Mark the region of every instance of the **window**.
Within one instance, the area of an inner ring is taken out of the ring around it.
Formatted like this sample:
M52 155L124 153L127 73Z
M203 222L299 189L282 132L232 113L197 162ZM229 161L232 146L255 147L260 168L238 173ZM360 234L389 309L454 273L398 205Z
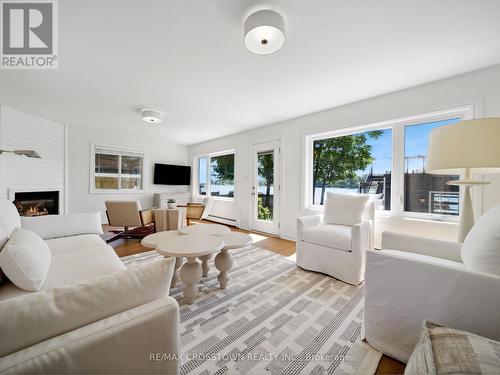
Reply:
M405 151L404 158L405 162L404 173L404 212L411 212L459 216L459 190L458 186L452 186L445 184L451 180L457 180L460 176L428 174L426 170L426 164L429 134L432 129L442 126L454 123L459 122L461 118L454 118L445 120L406 126L404 127Z
M209 158L206 157L198 159L198 194L201 195L206 195L207 193L207 188L208 184L207 179L208 163L208 159Z
M350 129L342 129L334 132L306 137L306 183L305 188L306 208L309 202L315 205L323 205L327 191L355 194L359 193L370 194L377 205L379 211L384 210L396 216L400 215L441 220L455 220L459 213L459 190L457 186L448 185L447 181L459 179L459 176L430 174L426 169L427 147L430 132L437 127L449 125L472 117L472 106L467 106L437 113L395 120Z
M313 191L312 198L313 204L324 204L325 192L360 193L372 195L380 209L390 210L392 154L392 129L378 129L365 132L335 137L313 140Z
M196 163L198 170L198 194L203 196L207 195L213 197L234 198L234 153L225 153L223 154L216 154L198 157Z
M131 151L93 145L91 158L92 160L91 187L91 191L96 192L143 191L143 161L144 155L140 152Z

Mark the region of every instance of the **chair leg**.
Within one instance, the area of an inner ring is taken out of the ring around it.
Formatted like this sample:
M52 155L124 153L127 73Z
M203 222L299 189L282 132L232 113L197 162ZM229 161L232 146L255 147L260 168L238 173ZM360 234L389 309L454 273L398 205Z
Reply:
M125 226L123 231L118 233L114 236L106 241L106 243L110 243L116 240L127 236L128 235L129 227L130 226Z
M110 243L114 241L123 237L125 233L124 231L117 233L116 235L111 238L106 240L106 243Z

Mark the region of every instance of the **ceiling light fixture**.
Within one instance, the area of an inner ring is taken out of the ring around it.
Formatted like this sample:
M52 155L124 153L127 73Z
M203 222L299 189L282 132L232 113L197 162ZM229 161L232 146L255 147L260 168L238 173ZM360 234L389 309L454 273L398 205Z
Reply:
M244 39L246 47L252 52L256 54L271 54L279 50L284 43L285 37L285 22L282 16L277 12L270 10L260 10L250 15L245 22L244 29L245 36Z
M161 118L161 113L158 111L150 109L143 109L142 111L141 109L142 120L150 124L157 124L161 123L162 119Z

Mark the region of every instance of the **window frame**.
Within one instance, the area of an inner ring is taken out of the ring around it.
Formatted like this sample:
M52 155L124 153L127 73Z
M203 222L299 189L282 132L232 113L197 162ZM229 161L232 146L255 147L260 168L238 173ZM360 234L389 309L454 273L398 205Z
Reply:
M109 145L98 143L91 143L90 154L89 192L92 194L135 194L133 193L142 194L145 192L145 154L144 150ZM141 189L125 189L121 188L121 178L132 177L136 175L122 174L122 156L134 156L142 158L141 182ZM100 150L108 151L110 155L119 155L118 164L118 174L108 173L95 173L95 162L96 152ZM118 189L98 189L95 185L95 177L118 177Z
M312 181L313 159L313 142L317 140L354 134L375 130L392 129L391 192L391 210L376 210L376 217L394 217L406 219L413 219L446 222L458 222L459 216L444 215L427 213L410 212L404 210L404 182L405 130L406 126L417 125L454 118L465 120L472 119L474 114L473 105L464 105L439 111L431 112L356 126L351 126L334 130L305 136L305 152L303 202L303 209L320 210L323 206L312 204Z
M193 172L192 181L194 182L193 187L193 197L201 199L207 197L212 197L216 199L216 200L232 202L236 199L236 167L235 169L235 174L233 182L234 190L234 197L212 196L211 193L211 179L210 174L211 162L211 158L220 156L229 155L234 155L234 165L236 166L236 154L235 150L225 150L223 151L210 153L197 155L193 157L193 166L192 170ZM207 159L206 172L207 179L206 186L206 195L201 195L199 192L199 160L205 158Z

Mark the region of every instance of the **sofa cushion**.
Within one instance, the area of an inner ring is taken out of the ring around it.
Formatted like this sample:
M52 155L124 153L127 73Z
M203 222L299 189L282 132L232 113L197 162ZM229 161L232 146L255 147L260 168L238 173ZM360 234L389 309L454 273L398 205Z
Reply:
M56 256L60 254L66 254L80 251L84 251L88 248L102 246L106 245L105 241L99 236L94 234L86 234L80 235L46 240L47 245L48 245L53 256Z
M303 241L327 247L345 251L351 251L352 247L352 233L351 235L352 228L349 226L325 224L323 225L303 229L302 236Z
M361 222L369 197L368 195L354 195L340 194L329 192L325 193L327 195L323 221L326 224L332 224L353 226Z
M170 258L137 265L126 270L70 286L55 288L48 291L37 292L0 302L0 311L2 315L0 322L0 331L2 335L0 342L0 357L4 356L40 342L92 323L113 315L147 303L168 295L174 267L175 258Z
M466 267L474 270L494 274L500 276L500 204L484 213L479 219L467 236L463 244L461 251L462 260Z
M49 271L52 256L47 244L38 236L34 233L25 229L17 228L12 233L8 241L0 253L0 266L7 277L18 287L30 291L39 291L44 283Z
M106 245L88 248L83 248L82 251L76 251L65 253L59 253L52 257L52 262L46 279L41 290L47 290L61 286L74 284L126 269L125 265L121 261L112 247Z
M11 234L15 228L21 227L21 223L19 214L14 204L13 204L8 200L3 197L0 201L0 251L7 241Z
M67 215L51 215L36 217L22 217L21 222L23 228L30 230L36 233L44 239L50 239L85 234L97 234L99 235L103 233L101 223L101 212L95 212L93 213L79 213Z

